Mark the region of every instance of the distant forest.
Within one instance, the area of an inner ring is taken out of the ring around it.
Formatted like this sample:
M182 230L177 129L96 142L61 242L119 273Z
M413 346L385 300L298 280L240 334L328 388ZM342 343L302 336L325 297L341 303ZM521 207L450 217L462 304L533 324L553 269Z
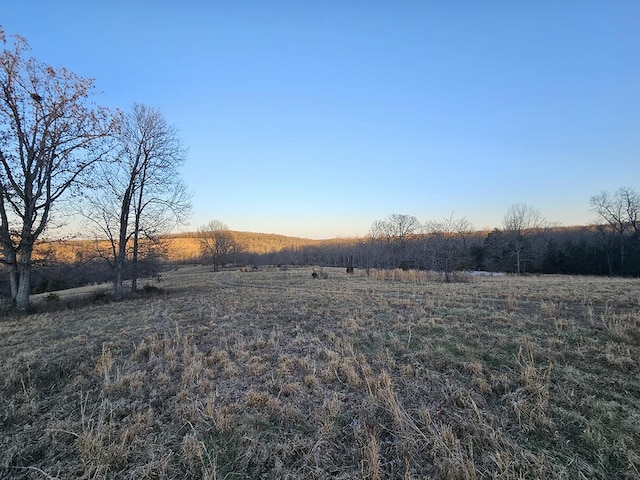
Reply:
M372 269L417 269L438 271L447 274L459 271L483 271L521 274L532 273L626 276L640 276L640 196L634 189L623 187L613 193L603 192L590 198L591 209L601 221L589 226L569 227L554 226L545 221L535 209L523 204L513 204L504 215L502 227L487 231L477 231L466 218L456 218L452 215L437 221L419 222L415 216L395 214L374 222L368 235L362 238L340 239L304 243L299 239L289 245L282 237L273 237L279 240L279 248L257 251L256 246L261 244L259 237L244 237L240 234L232 234L224 229L214 230L201 229L202 259L212 261L216 267L231 264L264 265L322 265Z
M400 240L370 237L339 242L322 242L318 245L310 245L261 255L247 254L244 258L248 263L265 264L293 264L339 266L352 266L356 268L409 268L451 272L460 270L517 273L517 248L520 248L520 273L640 276L640 243L638 235L625 235L621 241L609 232L604 225L579 227L559 227L536 230L529 233L518 247L508 233L498 229L487 232L473 232L464 238L456 237L445 238L427 234L417 234Z
M455 236L447 238L426 234L416 234L402 239L367 237L363 238L320 241L314 244L291 247L269 253L258 254L247 252L236 256L236 261L248 265L317 265L362 268L382 268L421 269L445 272L465 271L477 271L517 273L517 247L509 234L499 229L488 232L473 232L464 238ZM604 225L579 227L558 227L537 230L529 233L522 241L520 256L520 273L635 276L640 276L640 241L637 235L626 235L621 242L611 234Z

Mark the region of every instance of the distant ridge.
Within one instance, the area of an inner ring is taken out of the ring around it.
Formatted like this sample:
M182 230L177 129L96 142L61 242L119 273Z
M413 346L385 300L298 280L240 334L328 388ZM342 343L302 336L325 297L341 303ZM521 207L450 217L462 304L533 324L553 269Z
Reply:
M273 233L265 233L229 230L236 242L240 245L242 253L262 255L281 252L289 249L294 250L309 247L340 246L351 246L367 240L368 237L341 237L322 240L291 236ZM58 261L65 262L81 261L95 256L96 248L96 240L81 239L83 240L45 240L38 242L34 254L41 260L54 258ZM169 261L198 261L201 255L200 233L196 232L170 233L161 237ZM579 226L555 226L548 229L554 232L572 232L591 227ZM491 230L478 230L472 235L484 238L489 234ZM106 240L100 240L99 244L103 250L108 248L109 244Z
M287 249L296 249L313 246L332 245L350 245L358 241L354 238L340 238L321 240L289 236L279 234L237 231L229 231L241 247L241 252L260 255L280 252ZM44 240L38 243L35 254L40 259L55 257L57 261L68 262L90 258L95 255L96 245L96 240L81 239L83 240ZM199 232L169 233L161 237L168 253L168 259L172 261L190 261L199 259L201 254L200 237ZM108 248L108 242L104 240L99 240L100 247L104 249Z
M341 238L325 239L321 240L290 236L272 233L264 233L240 231L235 231L231 230L230 232L234 237L235 241L240 243L242 253L261 254L277 253L287 249L294 249L312 246L335 245L350 245L355 243L359 240L355 238ZM194 258L200 255L199 232L186 232L184 233L173 233L165 237L171 246L170 250L181 251L185 255L190 255Z

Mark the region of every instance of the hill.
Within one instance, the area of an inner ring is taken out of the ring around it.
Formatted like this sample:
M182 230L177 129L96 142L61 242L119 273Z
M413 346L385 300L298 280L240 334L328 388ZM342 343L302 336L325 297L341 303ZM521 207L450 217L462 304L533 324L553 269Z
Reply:
M239 244L243 253L260 255L279 252L289 249L293 250L311 246L344 245L352 244L356 239L342 238L319 240L287 236L278 234L236 231L231 231L235 241ZM98 251L109 252L109 243L105 240L98 241L83 239L65 239L61 240L44 240L38 243L35 254L36 258L40 260L53 259L60 262L71 262L95 257ZM162 237L161 243L167 257L171 261L195 261L201 256L200 234L196 232L186 232L184 233L170 234Z
M270 233L264 233L237 231L230 231L234 239L240 246L242 252L254 254L264 254L280 252L286 249L320 245L328 241L326 240L317 240ZM170 247L181 255L194 258L200 255L200 234L196 232L188 232L184 233L167 235L164 239Z

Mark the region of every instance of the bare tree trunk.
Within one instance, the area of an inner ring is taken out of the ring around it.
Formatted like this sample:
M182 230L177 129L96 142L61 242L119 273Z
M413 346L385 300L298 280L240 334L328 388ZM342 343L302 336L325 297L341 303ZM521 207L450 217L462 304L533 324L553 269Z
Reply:
M133 238L132 271L132 284L131 289L132 293L136 293L137 289L138 267L139 235L141 226L141 222L144 206L144 198L145 188L147 184L147 174L150 166L148 157L142 163L142 168L138 173L139 179L139 183L136 202L134 203L135 207Z
M124 296L124 286L123 286L126 262L126 256L128 221L130 210L132 191L132 179L130 182L123 196L123 200L121 208L119 224L118 248L115 260L114 295L116 301L122 300Z
M19 268L19 281L16 298L16 306L18 310L22 311L26 311L29 305L30 289L30 277L31 269L27 266L23 266Z
M124 296L124 285L123 287L126 255L126 244L122 244L119 248L118 254L115 263L114 290L114 296L116 301L122 300Z
M137 290L138 268L138 261L139 239L139 226L136 220L136 225L134 231L133 241L132 264L132 277L131 292L136 294Z
M22 243L22 249L17 266L18 282L15 299L16 308L21 311L27 311L29 304L29 299L31 287L30 282L32 252L33 246L28 244Z
M11 300L14 305L16 300L18 289L18 285L19 281L18 276L18 271L15 251L10 247L5 246L4 251L4 262L7 266L10 288L10 296Z
M8 273L10 286L11 300L15 304L18 290L18 272L15 264L9 265L9 271Z

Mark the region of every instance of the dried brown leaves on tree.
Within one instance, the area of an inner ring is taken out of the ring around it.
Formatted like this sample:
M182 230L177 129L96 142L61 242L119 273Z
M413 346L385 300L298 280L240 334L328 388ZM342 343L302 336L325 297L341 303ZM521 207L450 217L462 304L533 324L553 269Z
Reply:
M29 300L31 265L34 244L49 224L53 207L63 198L80 192L94 165L104 159L106 147L103 141L109 134L113 126L112 116L108 110L95 106L90 99L94 94L94 80L81 77L64 68L55 68L28 56L29 46L25 39L15 35L8 40L0 29L0 39L9 46L0 53L0 240L4 262L9 273L12 300L21 311L27 308Z

